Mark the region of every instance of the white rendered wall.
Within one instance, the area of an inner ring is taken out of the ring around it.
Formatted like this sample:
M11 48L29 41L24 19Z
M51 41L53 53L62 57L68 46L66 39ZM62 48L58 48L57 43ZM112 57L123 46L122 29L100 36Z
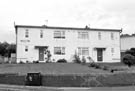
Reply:
M122 37L121 40L121 51L123 51L123 52L130 49L131 48L135 48L135 36L130 37L132 36L128 37Z
M33 28L18 28L17 37L17 62L22 61L26 62L25 61L27 60L32 62L34 60L38 60L39 56L39 50L34 47L37 46L49 46L49 49L52 55L52 59L55 59L55 61L59 59L60 59L64 58L68 60L68 62L72 62L72 60L71 60L73 56L77 50L78 47L89 47L89 55L96 63L97 61L97 50L93 48L98 47L106 48L103 52L103 62L120 62L120 38L119 32L116 32L112 31L114 34L114 40L111 40L111 31L100 31L101 32L101 40L98 39L98 33L99 31L78 30L73 30L63 29L65 30L59 29L51 29ZM55 39L54 36L54 31L57 31L55 30L65 31L65 39ZM65 55L54 55L54 47L65 47ZM78 31L88 31L89 33L89 39L78 39ZM25 38L25 30L28 29L29 31L29 38ZM43 30L44 34L43 33L43 38L40 38L40 30ZM28 52L25 52L25 46L28 46ZM112 48L114 48L114 52L112 56L111 49ZM25 40L26 42L21 42L21 40ZM28 39L29 41L28 43L27 41ZM86 57L87 59L87 56Z

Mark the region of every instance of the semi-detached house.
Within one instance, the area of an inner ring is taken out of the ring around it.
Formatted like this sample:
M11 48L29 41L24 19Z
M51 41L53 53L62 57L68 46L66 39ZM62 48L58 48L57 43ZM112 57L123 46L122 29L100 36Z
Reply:
M57 60L61 59L65 59L69 62L72 62L73 57L75 54L79 56L81 58L83 57L89 62L88 58L90 58L96 62L120 62L120 34L122 30L120 29L99 29L86 27L84 28L61 27L45 26L38 26L20 25L15 25L16 35L16 43L17 45L16 59L18 63L21 61L25 62L27 61L31 62L35 61L46 62L47 53L48 49L51 55L51 59L53 62L57 62Z

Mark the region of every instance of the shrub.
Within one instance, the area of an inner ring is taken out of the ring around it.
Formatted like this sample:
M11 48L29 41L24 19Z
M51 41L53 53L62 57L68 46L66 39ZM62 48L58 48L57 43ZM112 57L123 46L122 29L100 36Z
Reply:
M96 69L100 69L102 67L98 64L93 62L91 63L90 63L89 67L95 67Z
M135 57L133 55L129 54L125 54L122 59L122 62L130 67L131 65L135 64Z
M65 59L60 59L56 62L59 63L67 63L67 60Z
M90 63L89 67L95 67L96 65L97 64L93 62L91 63Z
M98 64L96 64L95 67L96 69L100 69L102 67Z
M21 64L24 64L24 62L22 61L18 62Z
M80 57L76 54L75 53L73 62L76 63L81 63Z
M33 63L39 63L38 59L37 61L33 61Z
M103 70L109 70L109 67L107 66L103 66Z
M86 60L84 56L82 58L82 63L85 64L86 62Z

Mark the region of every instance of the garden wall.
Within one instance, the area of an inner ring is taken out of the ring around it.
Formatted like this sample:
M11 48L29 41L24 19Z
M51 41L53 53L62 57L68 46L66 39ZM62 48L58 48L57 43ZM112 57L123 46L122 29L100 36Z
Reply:
M107 74L105 75L101 74L99 75L95 74L97 75L91 74L82 74L78 75L80 74L75 75L71 74L67 75L46 75L42 76L42 85L45 86L62 87L106 87L121 86L125 86L134 85L135 83L135 73L121 73L115 74L115 73L113 74ZM21 85L25 85L25 76L23 76L16 74L13 75L9 74L0 74L0 84L8 84Z

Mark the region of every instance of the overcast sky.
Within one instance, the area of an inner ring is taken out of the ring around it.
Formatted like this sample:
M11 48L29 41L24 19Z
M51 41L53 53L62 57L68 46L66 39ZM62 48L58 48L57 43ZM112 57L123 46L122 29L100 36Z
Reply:
M47 23L49 27L50 26L54 26L71 27L85 27L85 25L90 25L91 28L108 28L119 29L123 28L123 33L125 34L126 33L130 34L135 33L135 0L0 0L0 40L1 42L6 41L11 43L14 42L15 44L15 37L14 20L17 25L43 25ZM48 23L45 21L48 20Z

